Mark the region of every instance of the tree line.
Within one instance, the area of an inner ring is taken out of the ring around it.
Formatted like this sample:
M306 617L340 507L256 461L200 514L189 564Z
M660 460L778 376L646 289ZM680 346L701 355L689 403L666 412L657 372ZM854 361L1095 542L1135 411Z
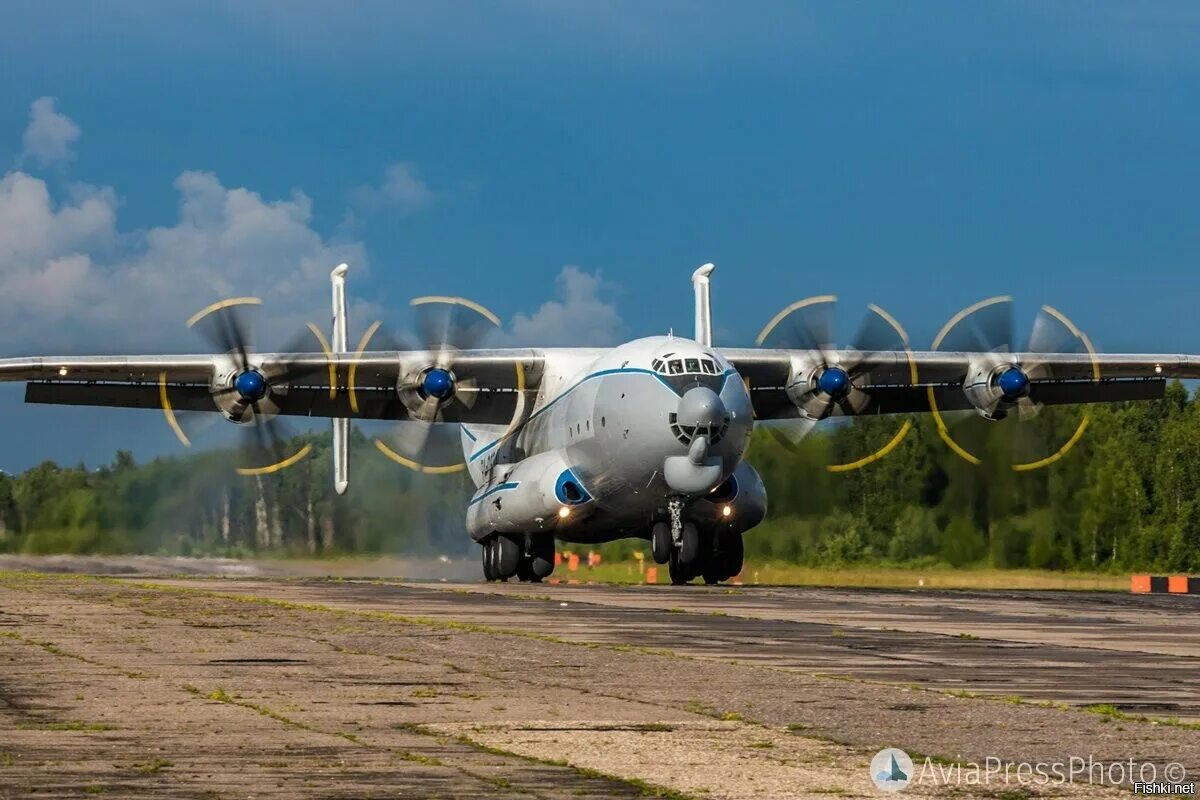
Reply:
M1162 401L1043 409L1029 421L986 422L966 411L945 419L949 436L982 463L972 464L952 451L929 415L914 416L909 434L887 456L856 470L832 473L827 466L859 460L892 439L904 417L859 418L847 424L825 423L796 446L757 427L748 456L767 484L770 508L766 522L746 535L746 557L806 564L990 565L1003 568L1200 570L1200 401L1174 382ZM464 505L472 489L464 473L447 476L416 475L383 458L364 436L352 438L353 490L342 498L333 493L329 435L305 437L313 446L311 457L277 474L255 478L234 475L231 452L210 451L137 463L127 451L118 452L113 462L97 469L44 463L17 475L0 475L0 550L25 553L306 554L473 554L463 528ZM1052 455L1083 425L1085 430L1069 453L1045 468L1018 472L1012 466ZM626 543L605 548L608 559L626 555L639 545Z

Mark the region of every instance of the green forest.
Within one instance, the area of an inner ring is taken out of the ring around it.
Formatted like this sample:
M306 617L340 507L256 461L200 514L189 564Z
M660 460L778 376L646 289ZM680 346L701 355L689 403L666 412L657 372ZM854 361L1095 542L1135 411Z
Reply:
M914 417L912 431L890 455L861 469L834 473L826 465L854 460L888 442L903 418L875 417L820 429L797 446L785 446L766 430L756 429L748 457L767 483L771 509L766 522L746 535L747 557L817 566L848 564L1028 567L1061 570L1200 569L1200 401L1175 382L1161 401L1043 410L1030 421L990 423L974 417L950 424L951 434L984 462L973 466L946 447L929 415ZM248 555L464 554L471 546L463 529L463 507L471 489L465 475L418 476L385 459L360 435L352 447L352 490L342 498L333 493L329 436L312 437L314 453L301 463L275 475L252 479L234 474L230 452L210 451L138 463L125 451L99 469L44 463L16 476L0 475L0 551L28 553L112 553ZM1011 464L1031 459L1017 450L1054 452L1077 428L1085 413L1090 421L1079 443L1058 462L1037 471L1015 472ZM606 548L608 558L619 558L638 546L620 543Z

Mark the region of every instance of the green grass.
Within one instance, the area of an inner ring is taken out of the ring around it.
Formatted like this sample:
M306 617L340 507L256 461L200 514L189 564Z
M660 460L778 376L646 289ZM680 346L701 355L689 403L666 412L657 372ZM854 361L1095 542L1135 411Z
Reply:
M156 758L146 764L136 765L135 768L138 772L144 775L155 774L166 768L174 766L173 762L160 758Z
M919 567L881 566L811 567L778 562L748 561L739 578L746 584L831 586L836 587L918 588L939 589L1129 591L1128 575L1097 572L1066 572L1030 569L1001 569L985 567L956 568L948 566ZM605 562L592 569L584 567L571 574L563 566L556 570L554 578L609 583L644 583L644 577L636 568L636 562ZM667 582L665 568L658 568L659 584Z
M47 723L38 727L45 730L58 731L84 731L91 732L116 730L116 726L104 723L87 723L79 721L64 721Z

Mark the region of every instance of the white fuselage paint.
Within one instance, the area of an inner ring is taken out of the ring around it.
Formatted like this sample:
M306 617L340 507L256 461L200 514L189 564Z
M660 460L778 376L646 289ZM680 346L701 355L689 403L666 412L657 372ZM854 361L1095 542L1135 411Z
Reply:
M721 437L707 449L707 463L720 467L718 484L734 474L739 487L738 518L744 529L756 524L765 512L765 494L758 476L742 461L753 423L750 397L739 375L718 351L683 337L650 337L605 350L557 350L545 365L538 396L520 424L509 430L494 426L468 426L463 433L464 450L473 480L479 488L468 509L468 529L475 540L498 530L508 533L550 531L566 541L593 542L643 534L650 524L664 516L668 498L684 494L669 487L663 474L667 458L688 456L689 447L672 428L671 417L678 410L682 394L696 386L708 386L721 400L729 422ZM667 375L653 371L652 363L664 359L709 359L717 365L717 375ZM720 519L721 508L702 499L707 491L684 495L689 516L698 520ZM554 487L568 469L588 498L580 504L564 503ZM556 513L566 504L570 514L564 519Z

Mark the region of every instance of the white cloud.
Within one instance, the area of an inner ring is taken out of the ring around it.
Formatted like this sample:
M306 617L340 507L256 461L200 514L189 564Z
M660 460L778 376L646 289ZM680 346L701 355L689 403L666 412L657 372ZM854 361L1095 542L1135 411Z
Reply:
M353 198L357 205L370 210L385 206L393 208L404 214L410 214L425 209L438 199L438 194L431 189L420 176L416 165L410 162L399 162L385 167L382 183L378 186L359 186L353 192Z
M115 191L77 186L68 202L56 205L44 181L17 171L0 179L0 318L5 320L7 351L75 346L83 340L93 352L132 347L150 351L173 347L200 349L201 345L183 325L189 315L213 300L232 295L256 295L263 299L264 344L282 345L283 334L300 331L308 318L323 321L327 315L329 269L346 260L359 272L366 262L362 244L329 242L311 227L312 202L300 191L285 200L267 200L246 188L227 188L210 172L185 172L174 182L180 198L178 219L170 225L120 235L117 224Z
M20 158L21 164L31 158L39 167L46 167L58 163L69 161L74 157L71 146L80 137L81 131L78 125L68 117L56 111L56 98L45 96L33 101L30 111L30 122L24 133L23 140L23 148Z
M590 274L575 266L564 266L555 282L561 300L547 301L531 315L518 314L514 317L504 338L506 344L516 346L602 346L616 344L622 335L624 326L614 303L604 299L602 295L613 290L612 286L604 282L598 273Z

